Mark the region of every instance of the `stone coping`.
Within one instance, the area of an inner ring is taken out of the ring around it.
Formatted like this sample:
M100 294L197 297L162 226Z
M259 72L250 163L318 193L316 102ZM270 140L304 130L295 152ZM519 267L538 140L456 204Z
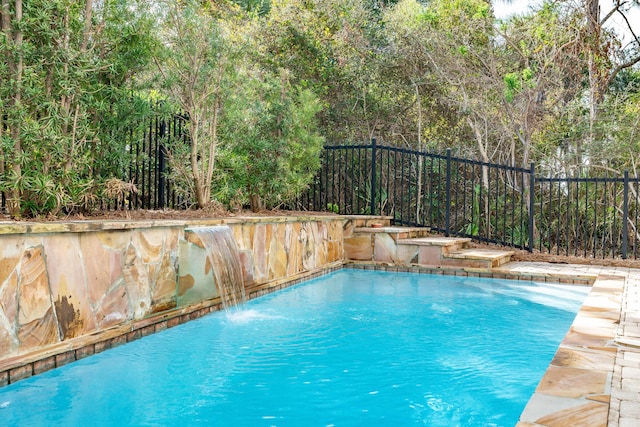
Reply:
M595 282L598 276L593 274L563 274L559 272L547 271L529 271L523 270L513 271L508 268L509 263L497 268L463 268L455 266L429 267L425 267L416 265L405 266L401 266L376 262L360 261L345 261L344 268L350 268L372 270L380 270L394 272L407 272L438 275L447 275L467 277L473 277L541 282L590 286Z
M414 231L429 232L431 228L427 227L415 227L393 226L369 227L356 227L353 232L360 233L406 233Z
M443 247L458 246L468 242L472 242L472 238L460 237L428 236L430 237L420 237L408 239L405 239L399 243L402 244L408 245L429 246L441 246Z
M175 219L122 220L88 220L66 221L37 222L23 221L0 221L0 235L47 233L72 233L139 229L163 227L177 227L181 228L230 224L255 223L280 223L310 221L363 219L391 219L391 217L379 216L367 216L337 215L328 213L323 215L317 214L290 216L240 216L205 219L187 219L183 220Z
M450 252L447 256L448 258L467 259L492 260L496 258L504 257L513 255L516 252L512 251L503 250L495 249L497 250L485 249L481 250L477 248L465 248L454 252Z

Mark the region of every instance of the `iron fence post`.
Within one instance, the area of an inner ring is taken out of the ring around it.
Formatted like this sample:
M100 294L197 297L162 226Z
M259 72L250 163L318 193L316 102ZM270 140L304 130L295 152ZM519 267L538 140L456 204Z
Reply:
M321 192L320 196L321 210L323 211L329 209L328 204L328 189L327 191L328 183L328 161L329 157L328 154L328 150L324 149L324 160L323 164L324 168L324 185L321 173L320 180Z
M629 178L629 174L626 169L624 172L624 180L623 203L623 212L622 235L622 258L627 260L628 244L628 228L627 224L628 220L628 198Z
M535 183L535 167L534 162L530 162L530 172L529 205L528 232L529 243L528 246L528 250L530 253L533 252L534 244L534 215L535 197L534 193Z
M372 150L371 173L371 194L370 209L371 215L376 215L375 205L376 193L376 157L377 153L376 142L376 138L372 138L371 143Z
M447 149L446 168L446 185L445 189L446 193L445 220L445 236L449 237L450 233L450 220L451 206L450 208L451 200L451 149L449 148Z
M164 143L164 139L167 134L167 119L163 118L161 120L158 138L159 138L158 159L158 167L159 171L158 176L158 204L159 209L164 209L166 206L165 192L166 190L166 179L165 175L166 161L165 155L166 149Z

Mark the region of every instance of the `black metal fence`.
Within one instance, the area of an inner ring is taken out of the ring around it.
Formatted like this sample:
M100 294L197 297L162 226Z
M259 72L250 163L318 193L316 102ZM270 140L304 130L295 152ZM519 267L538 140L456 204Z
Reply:
M190 201L185 200L179 196L169 176L171 172L168 159L169 154L167 149L175 140L182 141L186 146L188 142L188 136L184 126L185 122L181 115L176 115L172 118L154 117L149 119L144 127L129 130L125 154L128 158L128 170L124 171L122 179L126 182L133 183L137 191L129 193L121 203L121 208L136 209L178 209L187 207Z
M534 210L537 240L536 245L539 250L557 254L599 258L617 257L638 259L640 236L638 232L640 209L639 202L640 178L632 177L625 170L623 177L589 178L536 178Z
M480 241L502 244L518 248L565 255L600 258L638 258L640 250L640 177L631 177L625 172L623 177L573 178L549 178L536 176L533 163L526 169L454 157L450 150L444 155L379 145L374 140L368 145L328 145L322 155L322 166L309 190L296 200L290 207L298 210L331 211L342 214L367 214L391 216L396 225L424 226L447 235L471 237ZM151 118L142 128L128 130L122 180L135 185L135 190L102 206L112 209L142 209L187 208L192 201L180 198L170 178L167 147L178 139L188 145L188 136L184 127L184 118L176 116L171 119ZM6 197L0 193L0 207L6 211Z
M104 209L124 210L133 209L180 209L188 207L192 201L186 200L180 196L170 178L171 171L168 159L169 154L168 147L177 140L182 141L185 145L189 145L188 134L185 127L185 119L183 115L175 115L168 119L160 115L155 114L150 117L141 121L138 126L132 126L120 132L121 142L124 147L120 162L121 166L117 178L130 185L125 187L121 194L108 198L104 197L99 200L99 208ZM7 212L7 194L0 192L0 213Z
M322 167L310 189L296 201L295 209L330 211L342 214L369 214L391 216L396 225L425 226L448 235L471 237L477 240L531 250L538 249L544 252L587 257L638 257L638 199L640 180L625 173L624 178L543 178L536 176L533 163L529 168L512 167L453 157L450 150L444 155L378 145L374 139L369 145L325 146Z

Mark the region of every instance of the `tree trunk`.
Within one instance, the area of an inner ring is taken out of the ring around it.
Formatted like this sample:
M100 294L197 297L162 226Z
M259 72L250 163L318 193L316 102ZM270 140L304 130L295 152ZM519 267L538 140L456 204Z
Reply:
M600 64L602 55L600 49L600 12L598 0L585 0L586 20L586 45L588 57L589 102L589 130L586 142L587 146L591 146L595 139L595 125L598 113L598 107L603 95L602 78ZM579 139L576 148L576 164L580 169L583 162L582 155L583 148Z
M424 159L421 155L418 159L418 169L416 174L417 178L417 189L418 189L416 197L416 221L420 221L420 215L422 208L422 182L423 178L422 173ZM412 78L411 81L414 86L418 112L417 134L418 146L418 151L426 151L422 143L422 119L421 98L419 88L415 81Z
M93 4L93 0L86 0L85 6L84 27L83 36L83 40L81 46L81 51L85 51L87 49L92 28L92 18Z
M200 210L206 207L210 200L210 188L203 183L200 179L194 179L195 185L195 189L197 205Z
M259 195L254 193L254 194L250 195L250 207L253 213L254 212L259 212L264 209L263 201Z
M21 29L22 13L22 0L16 0L14 7L14 18L12 23L9 0L2 0L2 30L9 43L13 45L15 56L10 53L4 55L8 66L9 80L13 85L8 105L7 119L8 132L13 142L13 153L12 160L5 164L6 172L11 173L15 179L20 179L22 172L20 163L18 159L22 150L21 139L20 114L21 106L23 63L23 55L22 50L23 34ZM9 190L7 205L9 214L14 217L20 216L22 195L19 188L14 187Z
M0 6L0 34L6 35L5 28L9 24L5 22L5 17L8 12L8 2L5 0L3 0ZM0 144L0 177L4 176L5 172L5 160L8 153L5 153L2 144ZM0 140L2 140L4 132L5 127L9 125L5 122L4 113L3 111L0 115ZM8 52L4 51L2 53L4 58L8 58Z
M481 168L481 176L482 184L486 191L486 196L482 202L483 208L483 213L486 229L487 236L489 236L491 232L491 228L489 204L489 170L487 166L483 165ZM481 157L483 162L490 163L485 144L486 144L486 135L484 135L480 128L471 118L467 118L467 123L473 131L476 137L476 140ZM480 230L480 224L479 226L479 232Z

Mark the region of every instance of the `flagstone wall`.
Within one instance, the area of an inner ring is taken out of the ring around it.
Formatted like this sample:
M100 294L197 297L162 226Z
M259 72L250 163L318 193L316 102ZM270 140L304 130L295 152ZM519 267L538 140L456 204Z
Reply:
M270 287L309 273L341 264L343 260L343 236L346 219L336 216L302 217L243 218L209 221L94 222L90 221L62 223L0 223L0 370L16 365L16 357L65 343L155 316L159 313L168 313L207 300L216 305L217 290L209 278L211 266L207 263L199 243L185 236L185 228L226 225L232 229L239 251L247 294L253 296L267 292Z

